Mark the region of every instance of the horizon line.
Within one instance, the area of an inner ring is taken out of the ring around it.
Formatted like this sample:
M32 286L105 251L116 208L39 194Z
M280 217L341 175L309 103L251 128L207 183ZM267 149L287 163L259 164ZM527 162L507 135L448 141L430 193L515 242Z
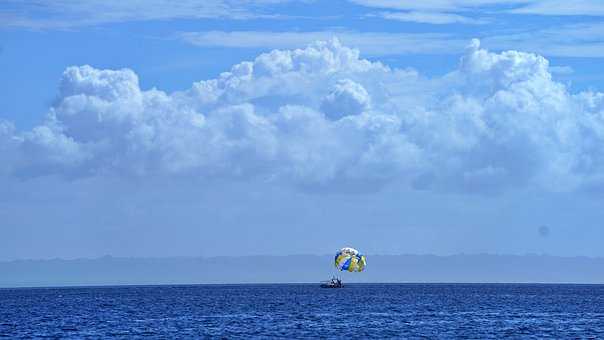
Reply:
M93 257L88 257L66 258L60 257L38 258L28 258L8 259L0 260L0 263L21 262L48 261L72 261L87 260L118 259L153 260L162 259L204 259L227 258L265 257L275 257L310 256L321 257L328 256L332 257L332 254L320 254L301 253L297 254L260 254L238 255L213 255L209 256L199 255L179 255L157 256L118 256L109 254ZM494 257L498 256L505 257L542 257L567 258L604 259L604 256L576 255L556 255L544 253L506 254L507 253L460 253L443 255L439 254L422 254L412 253L390 254L369 254L365 253L366 256L371 257L405 256L426 257L443 257L470 256L490 256Z

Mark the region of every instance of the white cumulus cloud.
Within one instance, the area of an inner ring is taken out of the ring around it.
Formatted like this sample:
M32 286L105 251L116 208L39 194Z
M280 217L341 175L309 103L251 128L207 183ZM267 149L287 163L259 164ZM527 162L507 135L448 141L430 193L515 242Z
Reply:
M275 50L234 66L217 78L196 82L186 91L167 93L157 89L141 89L136 74L130 70L100 70L89 66L69 67L63 74L56 103L50 109L45 123L29 131L18 131L8 122L0 122L1 176L27 177L54 174L67 176L144 175L216 177L235 179L257 178L324 190L366 191L396 180L416 189L487 193L528 186L549 190L574 190L601 184L604 163L604 94L595 92L572 93L564 85L553 80L548 61L539 55L514 51L492 53L480 47L479 40L472 41L456 69L441 78L427 78L410 69L395 69L359 57L359 51L343 46L336 40L314 43L303 49Z
M343 79L336 84L333 91L331 92L325 97L321 106L321 110L330 118L337 119L350 115L357 115L367 110L370 104L370 96L363 86L353 81L347 79Z

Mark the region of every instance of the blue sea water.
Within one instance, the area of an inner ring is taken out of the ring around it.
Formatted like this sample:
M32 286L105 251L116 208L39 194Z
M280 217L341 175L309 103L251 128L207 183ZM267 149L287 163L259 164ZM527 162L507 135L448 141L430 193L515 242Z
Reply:
M138 337L181 338L223 337L230 338L338 338L343 337L372 338L504 338L575 338L604 337L604 285L434 284L351 284L342 289L323 289L311 284L278 284L274 285L218 285L140 286L0 289L0 336L12 338L49 337L97 338L102 337L134 338Z

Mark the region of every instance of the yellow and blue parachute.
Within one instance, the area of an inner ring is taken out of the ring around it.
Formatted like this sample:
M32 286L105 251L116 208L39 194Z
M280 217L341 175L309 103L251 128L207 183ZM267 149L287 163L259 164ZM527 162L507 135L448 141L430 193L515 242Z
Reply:
M366 257L357 250L349 247L345 247L338 251L335 256L335 267L339 269L340 271L359 272L363 271L366 265Z

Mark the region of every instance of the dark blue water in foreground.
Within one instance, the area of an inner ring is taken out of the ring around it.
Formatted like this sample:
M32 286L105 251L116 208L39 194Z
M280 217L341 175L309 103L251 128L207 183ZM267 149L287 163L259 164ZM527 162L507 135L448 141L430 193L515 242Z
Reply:
M469 337L473 338L530 337L536 338L551 337L604 337L604 286L594 285L403 284L399 285L358 284L339 289L322 289L315 285L221 285L98 287L19 289L0 289L0 336L15 337L171 337L187 338L194 337L280 337L284 338L349 337L363 338L418 337Z

